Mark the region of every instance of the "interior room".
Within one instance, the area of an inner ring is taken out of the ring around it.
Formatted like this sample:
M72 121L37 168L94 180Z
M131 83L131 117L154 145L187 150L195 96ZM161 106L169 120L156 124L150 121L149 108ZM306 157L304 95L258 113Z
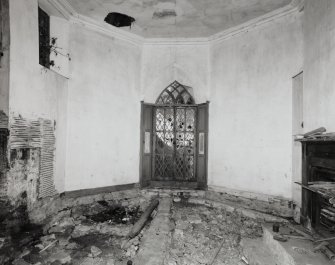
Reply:
M332 264L335 260L335 101L335 1L331 0L22 0L0 0L0 264L29 265L89 264L108 265L209 265L218 264L237 265L250 264L259 265Z

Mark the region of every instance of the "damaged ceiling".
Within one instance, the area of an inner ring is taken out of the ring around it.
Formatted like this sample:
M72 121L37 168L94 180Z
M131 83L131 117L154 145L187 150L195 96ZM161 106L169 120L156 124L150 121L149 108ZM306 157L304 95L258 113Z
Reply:
M80 14L103 22L108 13L113 12L118 12L132 17L137 21L130 27L124 27L121 29L146 37L206 37L238 25L290 4L291 0L67 0L74 9Z

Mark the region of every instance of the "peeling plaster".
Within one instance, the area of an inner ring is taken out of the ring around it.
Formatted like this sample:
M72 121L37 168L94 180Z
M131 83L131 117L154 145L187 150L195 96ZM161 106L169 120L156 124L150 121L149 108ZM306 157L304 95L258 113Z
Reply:
M10 166L7 179L7 195L11 205L15 208L21 207L22 205L26 206L28 210L33 208L38 198L43 197L52 196L56 193L53 181L54 167L54 159L55 141L53 123L52 121L43 119L33 120L29 120L18 116L12 118L10 124L10 130L8 151L10 149Z

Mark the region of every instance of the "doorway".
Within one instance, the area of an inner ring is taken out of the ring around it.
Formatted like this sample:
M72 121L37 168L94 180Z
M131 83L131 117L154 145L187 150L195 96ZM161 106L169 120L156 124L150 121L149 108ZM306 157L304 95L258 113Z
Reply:
M162 181L195 181L195 161L195 157L196 141L195 137L196 125L196 107L155 107L154 110L153 161L153 180Z
M303 72L302 72L292 78L292 134L293 136L292 151L292 196L294 201L297 205L295 212L295 219L298 223L300 221L299 210L301 206L301 197L302 192L301 187L295 184L295 182L301 182L302 178L302 152L301 143L294 140L294 135L303 134L304 129L303 128Z
M207 142L208 120L208 103L197 105L186 87L175 81L162 91L157 99L155 104L150 104L142 103L141 154L140 182L142 187L150 186L155 187L186 188L207 188Z

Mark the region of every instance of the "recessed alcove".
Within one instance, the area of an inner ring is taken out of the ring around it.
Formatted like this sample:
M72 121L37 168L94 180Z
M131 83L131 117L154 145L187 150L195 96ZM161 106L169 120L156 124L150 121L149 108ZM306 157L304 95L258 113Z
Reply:
M268 0L243 1L185 0L102 1L56 0L0 0L0 194L0 264L7 264L168 264L301 264L329 264L334 241L298 223L314 216L307 214L302 189L294 183L302 179L301 164L301 143L293 141L292 135L302 134L323 126L330 132L335 130L333 118L335 114L332 70L334 66L333 34L335 6L332 1ZM39 65L39 8L50 18L45 35L46 57L53 64ZM103 21L109 13L129 15L131 27L117 27L118 23ZM329 176L324 174L317 168L316 176ZM329 243L314 249L323 240Z

